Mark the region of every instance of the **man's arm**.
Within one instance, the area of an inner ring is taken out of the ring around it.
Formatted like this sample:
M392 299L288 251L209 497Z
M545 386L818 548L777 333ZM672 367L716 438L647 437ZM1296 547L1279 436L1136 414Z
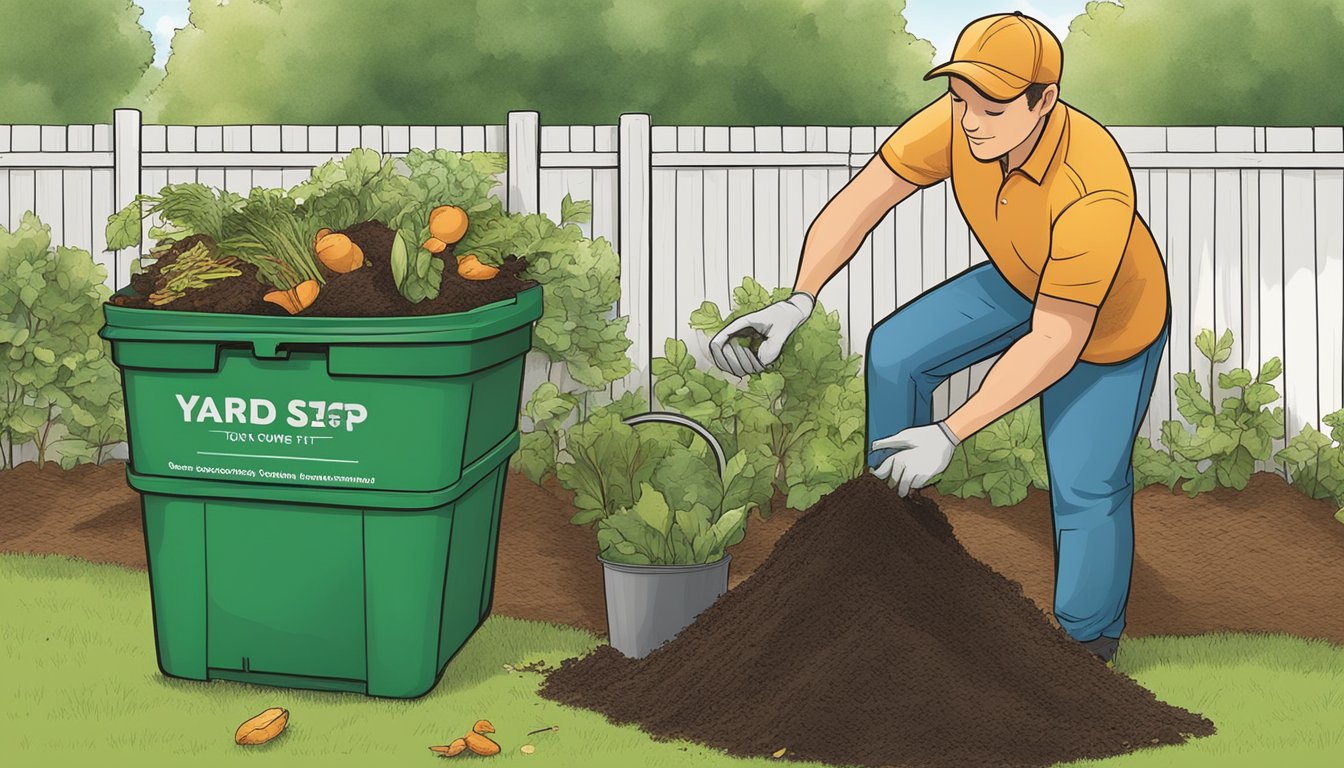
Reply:
M1098 308L1083 303L1042 295L1036 301L1029 332L1006 350L991 369L977 392L943 422L958 440L963 440L1040 393L1068 373L1078 360L1090 336Z
M822 288L852 257L864 239L888 211L919 188L895 173L875 154L859 173L829 201L813 222L806 235L794 288L816 297Z

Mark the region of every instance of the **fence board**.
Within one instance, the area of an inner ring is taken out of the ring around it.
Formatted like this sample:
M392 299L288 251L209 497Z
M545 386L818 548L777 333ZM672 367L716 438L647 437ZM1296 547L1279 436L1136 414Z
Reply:
M1315 219L1315 269L1319 333L1316 345L1319 377L1318 414L1323 417L1344 407L1344 262L1344 222L1340 219L1344 211L1344 171L1322 170L1316 172Z
M1245 357L1244 331L1241 286L1241 218L1240 170L1218 170L1214 173L1214 245L1212 257L1214 329L1221 336L1225 329L1233 331L1235 342L1227 367L1239 367L1252 364ZM1218 402L1230 393L1219 388Z
M109 287L116 291L126 284L121 282L117 270L117 254L106 250L106 225L108 216L114 212L114 171L110 169L92 169L91 174L91 254L94 260L100 264L107 270Z
M1303 170L1285 170L1283 174L1283 248L1284 368L1291 381L1285 400L1288 423L1299 427L1304 423L1316 425L1319 421L1319 389L1318 366L1320 352L1317 342L1320 317L1317 301L1315 198L1314 172Z
M779 169L754 169L752 173L754 190L753 195L753 269L750 274L769 291L780 283L779 265L781 248L779 222L781 214L780 173Z
M706 280L699 258L704 252L704 173L698 170L677 170L676 175L676 260L679 264L673 267L675 273L673 281L664 285L675 286L675 299L670 308L675 328L673 335L686 342L687 349L699 360L704 361L709 359L698 335L691 332L687 324L690 313L700 305L706 293ZM658 336L654 338L655 345L663 341Z
M22 221L23 213L35 210L35 171L28 169L14 169L9 172L9 217L11 224L11 228L17 228Z
M34 175L34 210L43 223L50 227L51 243L56 244L65 243L64 224L64 200L61 170L35 170Z
M1285 352L1284 299L1284 221L1283 170L1260 170L1259 174L1260 202L1258 219L1260 228L1259 240L1260 260L1259 294L1260 357L1264 362L1276 357L1282 360ZM1285 421L1286 435L1295 435L1302 425L1291 420L1285 407ZM1285 393L1295 379L1292 371L1285 368L1285 375L1279 390ZM1276 441L1275 452L1283 447L1285 441ZM1285 400L1277 405L1286 406Z
M1172 321L1170 367L1171 374L1191 370L1193 339L1190 284L1191 178L1188 170L1173 170L1168 172L1168 222L1167 239L1168 277L1172 302Z
M678 170L653 170L652 175L653 180L652 215L653 222L652 243L653 257L650 265L651 305L649 314L651 331L651 358L662 356L664 341L676 336L682 321L676 314L675 290L677 283L676 257L680 249L677 206L668 203L678 200Z
M688 303L697 309L702 301L710 301L722 308L728 307L731 289L735 278L730 269L731 250L729 242L731 222L729 208L728 170L712 169L703 172L703 242L700 252L700 270L705 282L705 290L698 300L691 296ZM716 131L712 134L713 141L727 141L726 127L722 132ZM689 313L680 319L683 323L689 319ZM694 259L690 268L695 269Z

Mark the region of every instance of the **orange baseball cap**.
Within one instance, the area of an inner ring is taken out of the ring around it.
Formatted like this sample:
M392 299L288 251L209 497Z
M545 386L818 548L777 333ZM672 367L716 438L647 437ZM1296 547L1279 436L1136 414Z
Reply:
M1062 49L1059 41L1050 30L1038 21L1019 12L982 17L968 24L958 37L951 61L932 70L924 76L925 80L940 76L955 75L968 81L984 94L995 100L1008 101L1018 96L1032 83L1058 83L1062 68Z

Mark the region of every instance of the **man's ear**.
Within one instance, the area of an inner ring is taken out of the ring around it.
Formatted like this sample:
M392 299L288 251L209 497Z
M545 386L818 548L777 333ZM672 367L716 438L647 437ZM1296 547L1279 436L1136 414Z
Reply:
M1044 113L1052 109L1058 101L1059 93L1059 85L1053 83L1048 85L1042 95L1040 105Z

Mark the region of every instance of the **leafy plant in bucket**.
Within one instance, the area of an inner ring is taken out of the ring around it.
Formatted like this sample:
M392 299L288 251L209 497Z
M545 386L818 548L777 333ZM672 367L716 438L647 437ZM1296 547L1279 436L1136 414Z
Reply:
M681 429L670 425L642 424L637 427L623 423L630 400L624 400L594 409L589 418L566 431L562 457L567 460L559 462L555 471L561 484L575 493L574 503L577 511L570 521L575 524L590 524L635 502L640 484L651 479L660 459L665 458L675 445L685 445L686 437Z
M655 474L655 483L641 482L638 500L630 507L624 507L598 521L597 533L601 557L610 561L627 564L692 565L710 563L722 558L726 549L744 537L752 497L758 497L762 483L768 490L770 482L768 472L774 461L762 451L740 451L727 462L721 482L705 482L706 476L718 480L716 467L710 467L707 476L704 452L680 451Z

